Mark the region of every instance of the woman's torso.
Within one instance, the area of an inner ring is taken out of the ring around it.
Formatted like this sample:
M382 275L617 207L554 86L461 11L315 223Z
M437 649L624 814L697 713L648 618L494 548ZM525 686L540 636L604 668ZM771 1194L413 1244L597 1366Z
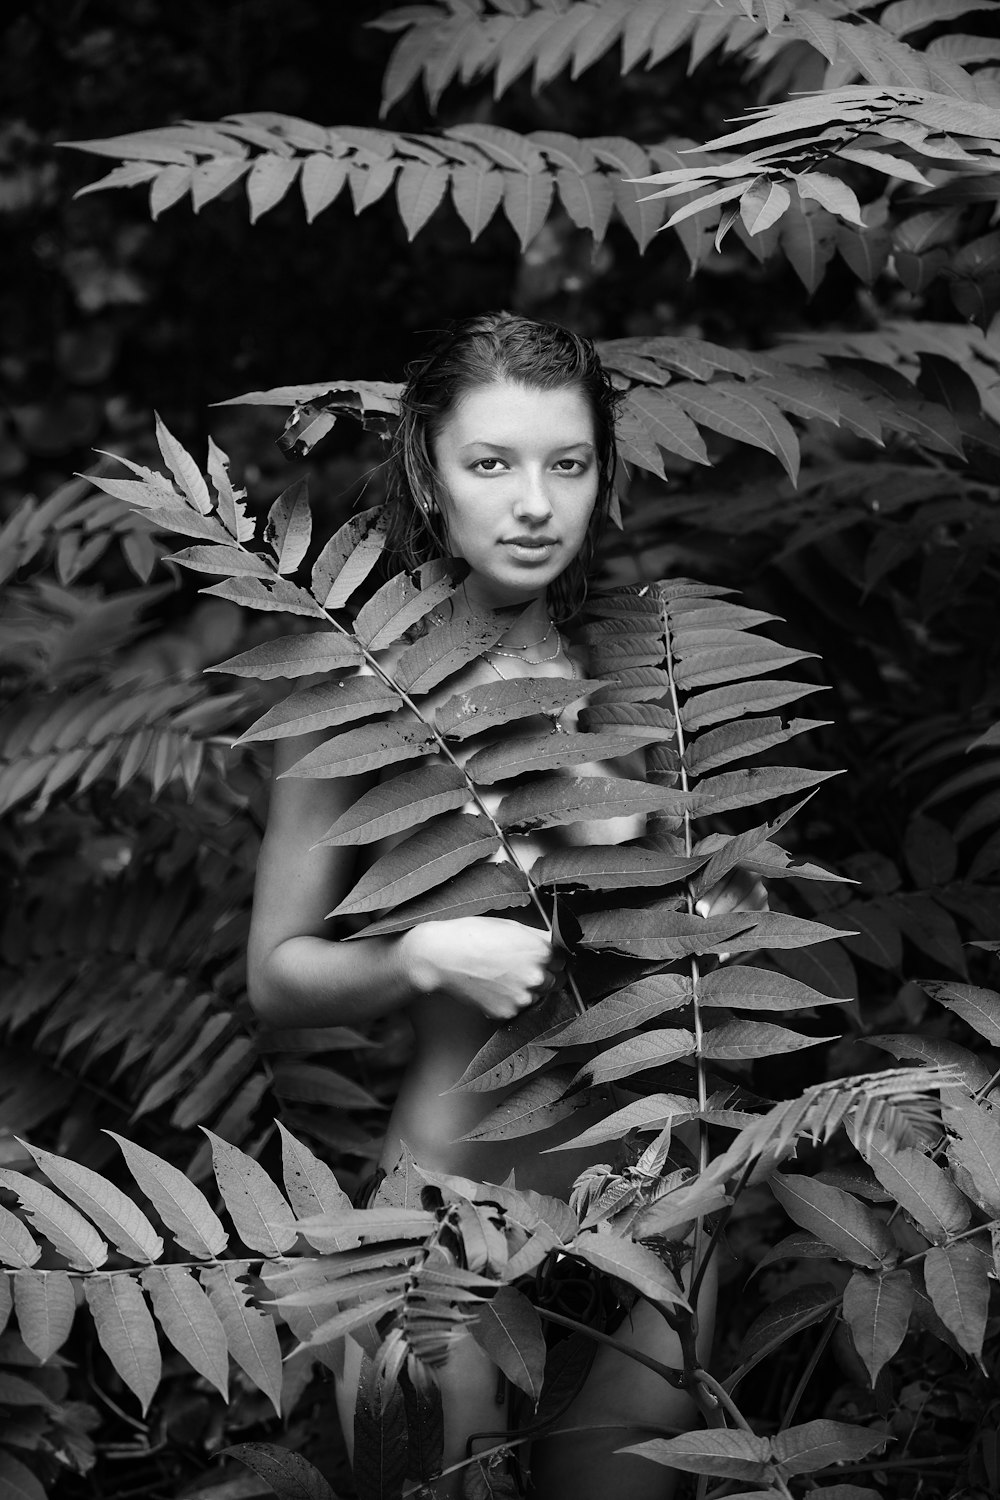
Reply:
M390 1117L379 1163L388 1170L397 1162L403 1141L420 1164L485 1181L502 1181L514 1170L519 1187L565 1195L576 1174L593 1158L593 1150L572 1150L543 1156L543 1150L577 1135L614 1107L605 1100L579 1109L541 1135L534 1132L500 1142L465 1142L460 1139L504 1100L511 1089L486 1093L448 1092L498 1026L494 1020L441 992L415 1000L410 1007L414 1048ZM444 699L478 684L519 676L586 677L586 658L580 650L549 663L533 664L503 658L499 672L481 658L420 702L422 711L436 708ZM598 823L578 824L509 838L516 859L527 870L542 852L571 844L620 842L642 832L635 819L615 819ZM452 747L461 764L490 741L512 732L520 735L555 730L551 718L521 719L514 728L473 736ZM593 762L573 767L572 775L642 776L641 752L613 762ZM563 729L573 728L585 698L570 704L558 721ZM510 783L482 791L488 809L493 810ZM406 834L371 847L367 862L373 863ZM526 908L502 916L531 922L534 909ZM482 810L470 802L465 811Z

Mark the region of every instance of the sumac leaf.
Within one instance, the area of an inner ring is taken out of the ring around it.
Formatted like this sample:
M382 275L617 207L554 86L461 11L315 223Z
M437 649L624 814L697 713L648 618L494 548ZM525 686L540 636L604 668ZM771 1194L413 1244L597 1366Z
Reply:
M914 1301L914 1286L908 1271L898 1270L878 1275L857 1269L844 1291L843 1308L844 1318L850 1328L854 1345L867 1370L873 1387L883 1366L897 1352L906 1334Z
M144 1415L158 1386L161 1372L161 1357L154 1323L137 1282L130 1276L97 1272L84 1281L85 1295L93 1317L99 1342L125 1384L137 1396Z

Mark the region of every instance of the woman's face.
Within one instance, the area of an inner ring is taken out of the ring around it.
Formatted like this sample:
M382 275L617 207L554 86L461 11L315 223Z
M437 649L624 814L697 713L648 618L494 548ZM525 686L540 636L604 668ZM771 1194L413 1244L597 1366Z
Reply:
M446 418L434 441L433 450L449 550L471 566L466 588L474 602L491 608L520 603L538 596L564 571L583 546L598 493L598 473L594 423L588 401L580 387L541 390L509 382L498 382L470 390Z

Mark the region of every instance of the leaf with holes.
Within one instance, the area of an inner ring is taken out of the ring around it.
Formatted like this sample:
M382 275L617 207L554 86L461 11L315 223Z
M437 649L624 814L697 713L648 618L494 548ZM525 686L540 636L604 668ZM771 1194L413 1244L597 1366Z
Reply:
M264 528L263 539L275 554L278 574L292 574L298 569L308 549L312 530L312 520L308 496L308 482L304 478L296 481L279 495L270 508Z
M347 777L377 770L400 760L421 756L433 750L435 743L432 730L421 720L407 711L390 723L375 722L352 729L330 738L296 762L281 775L298 777L321 778Z
M282 1500L338 1500L318 1469L300 1454L289 1448L275 1444L259 1442L249 1442L234 1445L219 1451L219 1456L235 1458L251 1470Z
M416 574L398 573L379 589L359 610L355 620L354 631L365 647L373 652L381 650L395 642L437 606L450 597L454 587L447 565L439 561L425 563Z

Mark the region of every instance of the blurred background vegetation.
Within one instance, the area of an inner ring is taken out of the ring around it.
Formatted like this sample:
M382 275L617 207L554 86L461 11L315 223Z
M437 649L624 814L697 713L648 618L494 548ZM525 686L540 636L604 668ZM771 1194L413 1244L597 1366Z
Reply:
M866 285L838 257L811 294L783 253L761 261L734 235L693 274L676 235L659 234L643 253L618 221L598 247L558 209L525 250L499 215L473 243L453 207L443 206L411 243L390 195L356 216L346 192L310 226L294 194L250 227L242 192L151 220L143 191L73 195L96 179L95 162L59 144L264 109L326 123L427 130L432 116L415 89L379 121L380 81L395 38L365 26L389 6L174 0L45 0L8 7L0 52L0 190L5 270L0 285L0 631L5 730L0 745L0 863L10 891L1 927L0 1167L29 1165L18 1135L111 1172L106 1126L143 1141L202 1179L209 1164L193 1128L202 1123L266 1159L274 1151L274 1116L310 1140L349 1185L366 1171L407 1042L398 1022L375 1033L261 1035L244 1004L242 957L256 849L264 818L266 759L253 747L228 748L259 707L255 685L201 676L203 668L279 631L273 617L250 616L159 565L159 534L72 475L112 467L97 449L155 464L153 410L199 455L209 434L227 451L258 515L292 479L307 473L320 526L330 531L360 498L379 498L377 438L344 421L308 461L286 462L275 446L281 415L265 407L214 407L242 391L327 380L392 380L446 320L497 306L563 322L600 339L678 333L752 351L803 337L892 384L902 363L924 398L941 400L966 439L961 459L946 444L893 439L886 449L806 423L801 487L795 492L771 454L713 439L711 470L667 460L669 486L640 473L605 565L608 579L681 572L730 586L787 621L781 638L817 653L818 710L834 722L809 752L817 766L847 769L788 831L790 845L859 882L806 888L810 912L858 934L801 957L803 979L848 999L837 1044L748 1068L742 1080L762 1097L788 1096L814 1080L882 1065L872 1034L918 1038L930 1057L962 1044L995 1065L995 1054L956 1016L932 1011L919 979L988 981L1000 905L1000 765L990 727L1000 716L995 388L1000 360L988 285L976 377L906 333L941 321L969 331L945 281L887 266ZM261 1394L244 1381L229 1409L177 1360L149 1417L140 1422L100 1351L79 1331L64 1364L38 1369L9 1329L0 1354L48 1403L8 1404L6 1439L52 1495L193 1495L225 1442L276 1430ZM615 52L533 94L526 74L495 101L489 79L445 91L435 118L650 141L713 136L754 97L740 58L713 53L690 70L684 49L650 70L621 73ZM985 1494L997 1475L995 1361L963 1371L942 1343L903 1352L893 1388L874 1391L839 1337L814 1355L820 1377L802 1415L882 1412L926 1469L885 1478L889 1495L955 1495L932 1460L944 1450L968 1452L963 1494ZM783 1231L764 1196L733 1230L729 1322L735 1336L765 1304L809 1284L808 1269L768 1268L744 1295L744 1272ZM329 1428L330 1391L305 1370L287 1391L291 1436L346 1488ZM755 1398L763 1421L786 1401L812 1351L794 1345L769 1362ZM965 205L958 242L988 233L995 204ZM228 1476L217 1500L265 1491L252 1476ZM0 1450L0 1497L15 1492ZM849 343L893 327L884 346Z

